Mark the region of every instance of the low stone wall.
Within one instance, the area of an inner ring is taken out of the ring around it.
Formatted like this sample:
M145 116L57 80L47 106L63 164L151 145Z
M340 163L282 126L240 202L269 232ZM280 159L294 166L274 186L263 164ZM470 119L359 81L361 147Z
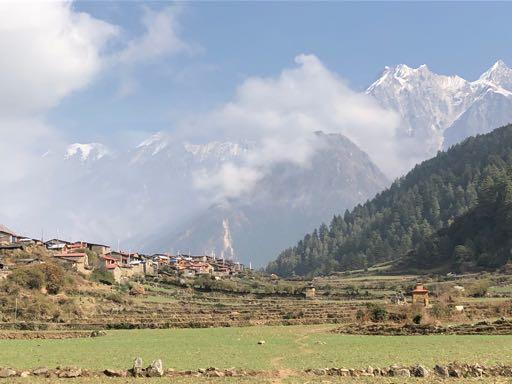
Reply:
M451 363L447 365L435 365L432 369L422 365L407 366L395 365L383 368L377 368L369 367L365 369L329 368L321 369L308 369L305 373L318 376L341 376L362 377L366 376L387 377L423 377L456 378L499 377L512 377L512 366L486 366L478 364Z
M105 331L37 331L11 331L13 332L0 331L0 340L17 340L40 339L64 339L83 338L98 337L107 335Z
M148 367L143 368L141 358L136 358L132 369L124 370L106 369L102 371L87 370L75 367L58 367L54 369L43 367L32 370L18 371L11 368L0 368L0 379L6 379L14 377L32 377L57 378L61 379L83 377L167 377L188 376L201 378L222 377L271 377L280 375L280 371L262 371L230 369L219 369L212 367L195 371L176 371L172 369L164 369L161 360L155 360ZM397 365L381 368L368 367L364 369L340 368L329 368L307 369L303 371L287 371L290 376L299 376L303 375L318 376L379 377L409 377L464 378L493 377L512 377L512 366L487 366L476 364L452 363L445 365L436 365L432 368L421 365L405 366Z
M439 326L427 324L423 325L407 324L398 326L394 324L351 324L337 328L332 332L346 334L373 335L406 336L439 334L462 335L512 335L512 321L503 318L493 322L487 321L483 321L472 324L463 324L448 326Z

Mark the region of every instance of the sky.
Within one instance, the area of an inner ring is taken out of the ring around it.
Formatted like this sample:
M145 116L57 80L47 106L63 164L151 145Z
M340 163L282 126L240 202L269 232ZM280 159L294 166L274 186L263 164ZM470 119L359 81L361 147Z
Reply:
M266 77L278 75L282 70L293 66L295 57L300 54L314 54L328 68L345 80L352 89L361 90L367 87L385 67L403 63L415 67L425 63L436 73L457 74L468 79L475 79L498 59L512 64L512 30L508 27L512 3L414 2L410 3L302 2L209 2L174 3L158 2L111 2L77 1L72 8L119 27L121 36L107 49L116 50L127 40L146 33L143 17L148 12L160 12L170 9L173 15L172 30L187 48L166 51L138 59L125 68L116 67L104 70L88 86L70 94L48 113L48 122L65 130L71 141L117 141L130 145L141 139L145 132L173 129L177 121L184 117L210 110L230 100L242 82L250 76ZM161 28L162 38L170 31Z

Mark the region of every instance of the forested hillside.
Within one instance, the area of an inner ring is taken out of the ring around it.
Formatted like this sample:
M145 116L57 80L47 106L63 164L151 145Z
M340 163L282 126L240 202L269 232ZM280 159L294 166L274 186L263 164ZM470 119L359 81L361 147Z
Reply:
M436 157L417 166L404 177L394 182L391 187L363 205L359 205L342 215L335 215L329 226L323 224L312 233L305 236L297 245L282 252L276 260L268 265L267 271L284 276L296 275L315 275L351 269L368 267L378 262L396 259L408 254L440 229L448 227L458 217L476 207L479 201L477 191L486 189L486 183L497 175L502 175L512 164L512 124L498 129L488 134L470 138L444 152L440 152ZM422 251L423 265L432 265L447 255Z
M491 168L479 185L478 196L478 204L467 213L459 217L448 227L419 242L414 252L409 255L407 263L419 267L430 267L444 265L458 271L463 271L476 268L495 268L503 265L512 260L512 168L505 169Z

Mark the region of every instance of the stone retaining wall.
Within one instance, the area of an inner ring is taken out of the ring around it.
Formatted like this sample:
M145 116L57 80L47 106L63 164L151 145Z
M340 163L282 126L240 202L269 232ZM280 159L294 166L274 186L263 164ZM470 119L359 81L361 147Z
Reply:
M37 331L14 331L12 332L0 331L0 340L13 340L44 339L62 339L83 338L98 337L106 335L106 331Z
M212 367L195 371L178 371L171 369L164 370L161 359L155 360L148 367L143 368L142 358L136 358L131 369L124 370L106 369L102 371L87 370L74 367L58 367L54 369L43 367L32 370L17 370L10 368L0 368L0 379L6 379L14 377L30 377L59 378L63 379L81 377L175 377L180 376L203 377L271 377L280 375L278 371L261 371L232 369L219 369ZM290 371L292 375L366 377L418 377L459 378L494 377L512 377L512 366L497 365L493 366L486 366L478 364L451 363L446 365L436 365L432 367L427 367L419 364L411 366L394 365L382 368L367 367L366 369L340 368L327 368L307 369L303 371Z
M487 321L483 321L472 324L462 324L450 326L439 326L427 324L407 324L398 326L394 324L351 324L337 328L332 332L346 334L372 335L405 336L424 335L439 334L462 335L512 335L512 321L502 318L493 322Z

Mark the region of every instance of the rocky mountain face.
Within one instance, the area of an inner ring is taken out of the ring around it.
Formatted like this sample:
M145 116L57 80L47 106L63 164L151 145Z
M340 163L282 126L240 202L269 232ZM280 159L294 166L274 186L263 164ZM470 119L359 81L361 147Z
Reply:
M434 74L425 64L415 69L402 64L392 68L387 67L379 78L365 92L376 98L382 106L397 111L403 119L398 133L399 139L403 139L402 151L410 149L419 154L418 160L432 157L438 150L445 149L472 135L486 133L497 127L502 126L512 121L512 70L501 60L497 62L476 81L468 81L458 76L447 76Z
M240 258L245 262L252 261L253 265L266 262L281 249L297 239L306 232L313 229L316 223L331 219L333 212L340 212L366 200L388 185L388 180L363 151L344 136L335 134L326 134L318 132L316 136L322 148L314 157L310 165L306 167L285 163L276 165L253 190L235 199L230 199L214 205L185 224L176 228L174 233L167 227L159 234L147 240L147 243L162 249L174 248L183 251L195 253L204 252L215 252L217 256Z

